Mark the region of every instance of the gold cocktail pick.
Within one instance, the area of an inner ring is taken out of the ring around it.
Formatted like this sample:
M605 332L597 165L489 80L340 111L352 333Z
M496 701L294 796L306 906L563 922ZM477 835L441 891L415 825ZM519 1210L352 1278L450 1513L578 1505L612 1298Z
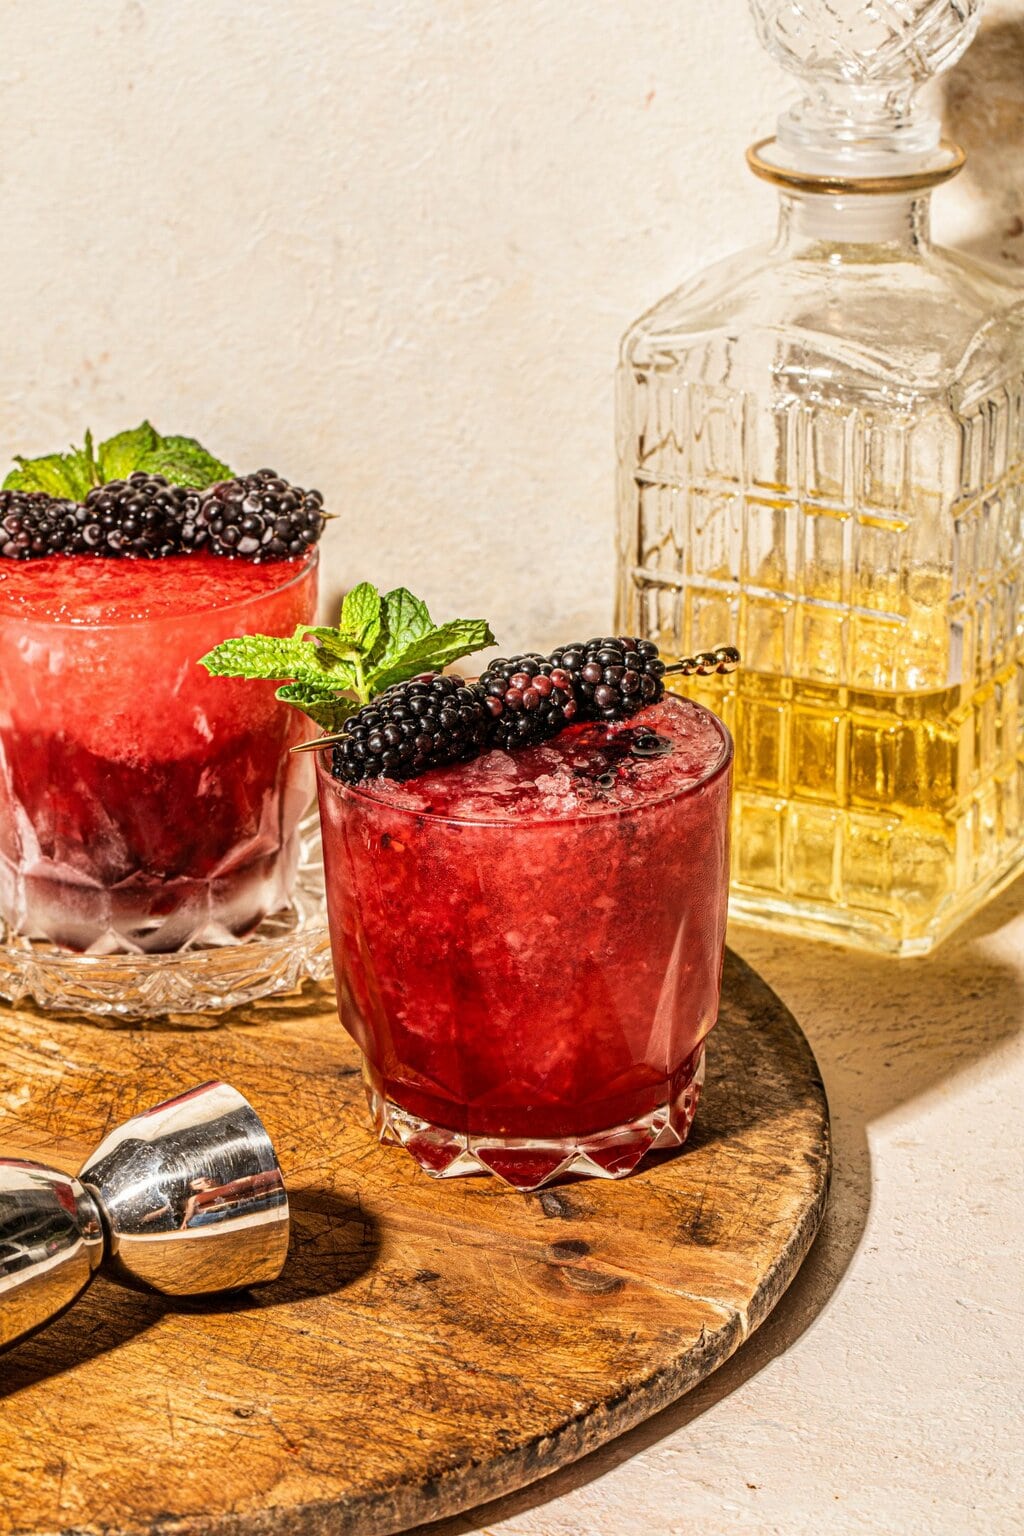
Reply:
M293 746L290 750L294 752L305 752L323 749L338 743L344 739L344 732L338 732L315 739L304 741Z
M728 674L734 672L741 662L740 652L734 646L725 645L684 658L665 667L666 674L679 673L685 676L709 676L715 674Z

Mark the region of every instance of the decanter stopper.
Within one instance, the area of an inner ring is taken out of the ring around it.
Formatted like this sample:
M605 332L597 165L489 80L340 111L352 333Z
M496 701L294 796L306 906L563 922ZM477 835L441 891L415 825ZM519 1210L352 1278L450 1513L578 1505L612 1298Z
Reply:
M213 1081L131 1119L108 1136L75 1177L27 1160L0 1159L0 1349L45 1323L76 1299L101 1265L112 1276L172 1295L196 1295L266 1283L281 1273L288 1246L289 1210L282 1174L269 1137L254 1110L236 1089Z
M941 167L943 159L939 121L914 99L920 86L955 63L972 41L979 24L983 0L900 0L899 4L869 0L749 0L759 37L768 52L803 83L806 95L779 117L776 139L764 159L812 174L858 177L902 176Z

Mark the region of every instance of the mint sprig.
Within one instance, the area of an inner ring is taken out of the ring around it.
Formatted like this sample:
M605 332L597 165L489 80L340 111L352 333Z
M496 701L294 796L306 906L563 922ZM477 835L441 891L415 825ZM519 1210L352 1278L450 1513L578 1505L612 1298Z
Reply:
M371 583L363 582L346 594L337 627L298 625L291 637L252 635L226 640L200 659L210 674L281 681L276 697L299 708L327 731L337 731L349 716L389 686L427 671L436 671L495 642L493 634L484 620L460 619L435 626L424 602L402 587L382 595Z
M147 473L164 475L171 484L198 489L232 478L232 471L228 466L206 450L196 439L178 435L161 437L153 448L143 455L134 467Z
M173 484L199 489L232 477L229 467L206 450L196 439L174 435L164 437L146 420L136 428L119 433L94 447L92 433L86 430L83 447L34 459L15 456L16 468L8 473L2 488L43 493L82 502L93 487L124 478L136 471L163 475Z

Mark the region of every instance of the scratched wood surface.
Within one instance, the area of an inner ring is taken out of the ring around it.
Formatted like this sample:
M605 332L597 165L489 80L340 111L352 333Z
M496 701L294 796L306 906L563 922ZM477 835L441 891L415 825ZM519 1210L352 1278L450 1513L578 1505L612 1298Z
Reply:
M0 1149L74 1167L115 1122L210 1076L230 1079L257 1105L274 1139L292 1191L293 1249L280 1281L238 1299L183 1305L100 1281L51 1327L0 1357L0 1536L158 1536L334 1536L402 1531L516 1488L587 1452L677 1398L722 1363L767 1316L804 1258L823 1211L830 1165L827 1107L816 1064L793 1018L753 971L728 957L722 1018L708 1045L709 1078L688 1149L617 1184L583 1182L524 1197L485 1179L432 1183L401 1151L377 1145L367 1124L355 1050L337 1023L328 987L239 1015L217 1030L110 1031L27 1011L0 1010Z

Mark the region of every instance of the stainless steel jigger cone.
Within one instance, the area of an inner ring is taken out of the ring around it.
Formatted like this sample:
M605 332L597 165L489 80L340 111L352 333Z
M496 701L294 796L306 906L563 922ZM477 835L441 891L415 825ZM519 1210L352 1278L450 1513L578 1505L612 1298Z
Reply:
M279 1276L288 1247L289 1211L283 1177L267 1132L246 1099L226 1083L210 1082L135 1117L109 1134L75 1177L30 1161L0 1159L0 1349L57 1315L83 1291L97 1269L170 1295L198 1295L266 1283Z

